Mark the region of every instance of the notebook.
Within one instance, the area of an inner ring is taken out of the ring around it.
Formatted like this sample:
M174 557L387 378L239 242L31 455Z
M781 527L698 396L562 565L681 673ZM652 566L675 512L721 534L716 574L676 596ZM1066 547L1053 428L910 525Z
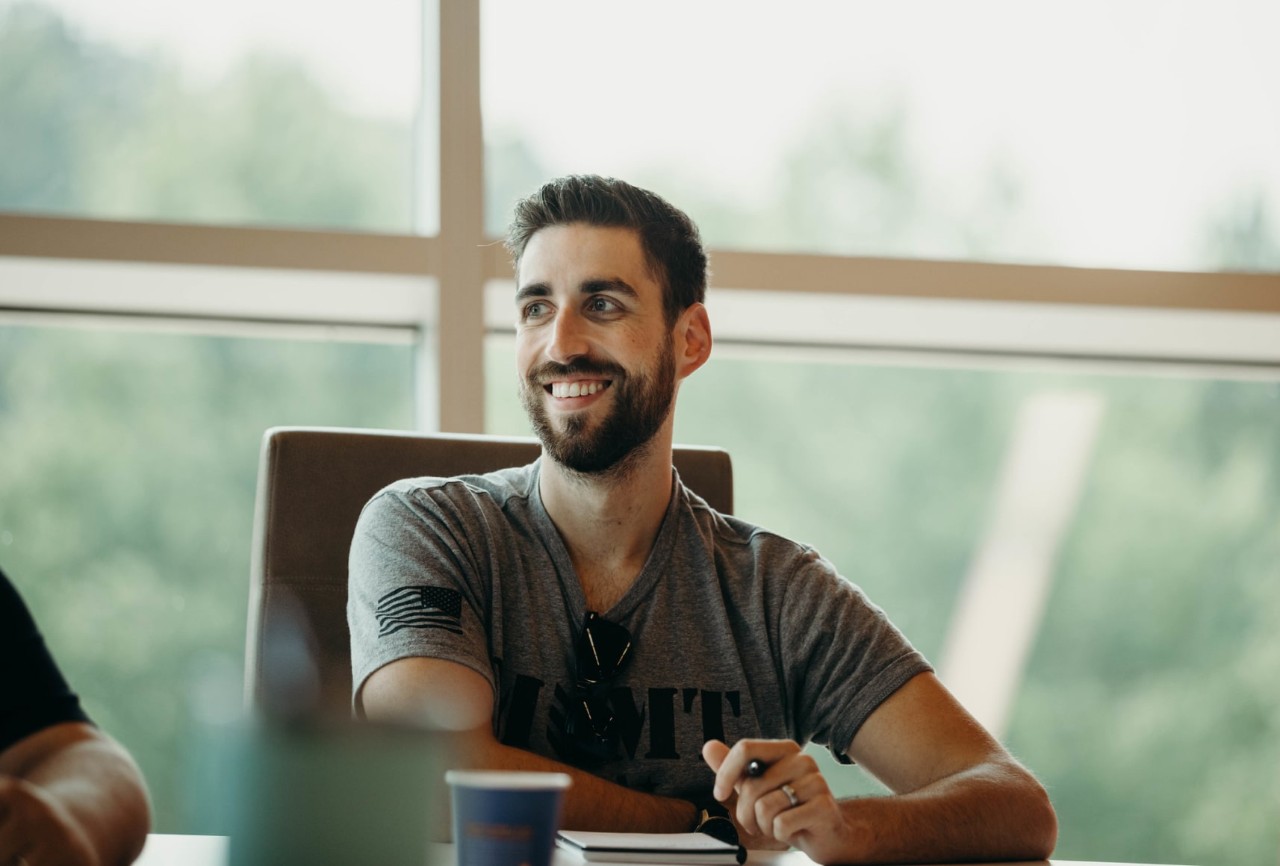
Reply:
M699 832L675 833L619 833L563 830L557 834L557 846L578 853L588 862L611 863L723 864L737 864L743 862L745 852L738 846Z

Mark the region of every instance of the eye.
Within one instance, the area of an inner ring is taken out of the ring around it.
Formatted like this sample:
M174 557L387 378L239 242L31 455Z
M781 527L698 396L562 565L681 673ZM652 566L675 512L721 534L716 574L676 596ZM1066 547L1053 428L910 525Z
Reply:
M586 306L588 311L595 313L609 313L618 311L620 307L614 300L606 296L598 295L589 299Z
M538 318L546 314L548 305L543 301L534 301L525 305L521 310L521 321L527 321Z

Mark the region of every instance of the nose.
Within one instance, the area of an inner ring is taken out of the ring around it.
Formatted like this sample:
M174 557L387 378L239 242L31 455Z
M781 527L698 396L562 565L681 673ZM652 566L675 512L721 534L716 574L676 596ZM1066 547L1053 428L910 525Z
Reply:
M588 346L586 336L586 323L571 311L563 311L557 315L553 326L551 338L546 350L549 359L565 365L574 359L588 354Z

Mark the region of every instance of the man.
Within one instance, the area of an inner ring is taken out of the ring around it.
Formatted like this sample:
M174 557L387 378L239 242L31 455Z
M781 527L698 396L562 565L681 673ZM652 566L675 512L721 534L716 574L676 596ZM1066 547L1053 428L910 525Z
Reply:
M94 727L60 673L22 599L0 571L0 721L0 864L24 866L120 866L133 862L144 846L150 821L150 810L145 786L134 762L116 742Z
M860 592L810 549L714 511L681 484L671 468L673 411L679 384L708 360L712 339L704 298L707 264L697 230L684 214L653 194L609 178L570 177L551 182L518 205L508 241L516 265L517 364L521 398L544 447L532 466L464 479L413 479L387 487L364 510L352 545L350 599L356 710L372 717L414 718L471 732L476 765L517 769L557 769L573 775L564 824L579 828L672 832L693 829L706 808L723 801L751 845L798 846L819 863L1047 857L1056 839L1056 819L1044 791L945 691L925 661ZM816 764L798 745L812 739L885 781L895 796L837 802Z

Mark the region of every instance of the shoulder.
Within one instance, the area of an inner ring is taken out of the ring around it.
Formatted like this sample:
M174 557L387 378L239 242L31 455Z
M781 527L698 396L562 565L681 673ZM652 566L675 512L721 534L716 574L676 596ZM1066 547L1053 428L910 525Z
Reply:
M24 737L58 723L70 722L87 724L90 720L81 707L77 696L68 685L43 639L36 623L14 585L0 571L0 693L13 698L10 704L0 704L0 752Z
M422 514L460 511L521 509L527 506L532 492L536 490L537 462L526 466L509 468L486 474L449 477L424 476L404 479L391 483L376 493L363 508L362 519L384 513L394 513L402 516L405 510Z
M351 550L352 562L361 562L369 554L380 560L390 551L403 551L444 546L450 549L468 549L477 553L494 539L512 537L511 529L531 522L530 491L536 491L536 464L482 475L451 477L423 477L404 479L384 487L365 504L355 524Z
M21 597L4 572L0 569L0 622L7 624L3 633L7 635L11 632L10 624L26 624L31 618Z
M812 547L740 518L718 512L691 490L682 487L685 513L702 543L713 551L720 566L753 573L773 579L787 578L810 567L836 574L829 563Z

